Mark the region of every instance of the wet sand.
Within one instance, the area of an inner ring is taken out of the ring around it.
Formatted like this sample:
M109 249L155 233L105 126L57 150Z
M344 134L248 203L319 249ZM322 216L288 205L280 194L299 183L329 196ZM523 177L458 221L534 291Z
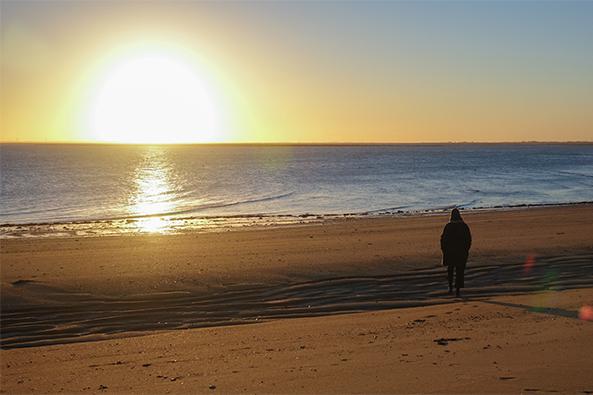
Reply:
M2 240L1 244L2 310L2 392L113 391L208 391L211 383L226 392L456 392L591 391L593 372L583 350L591 347L593 323L577 319L577 310L584 305L593 305L593 206L579 205L464 214L475 240L470 259L464 300L447 296L438 240L446 219L444 215L386 218L346 219L299 226L242 230L220 233L156 236ZM532 367L528 369L512 357L512 348L523 350ZM498 364L485 359L491 347L512 341L512 347L491 350ZM531 312L530 307L556 307L543 313ZM88 370L83 381L76 367ZM509 373L503 369L519 369L521 376ZM553 358L554 349L562 350L562 357ZM545 372L556 370L555 380ZM360 333L374 332L370 339ZM404 346L412 351L396 352ZM297 343L306 338L310 345Z

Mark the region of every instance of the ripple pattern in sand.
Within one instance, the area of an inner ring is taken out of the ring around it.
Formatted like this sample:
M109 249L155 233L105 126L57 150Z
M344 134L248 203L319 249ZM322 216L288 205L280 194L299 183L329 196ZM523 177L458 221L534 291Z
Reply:
M250 323L279 318L313 316L366 311L452 302L452 298L446 293L446 275L443 267L413 270L391 275L330 278L304 282L266 285L237 285L209 291L180 290L115 297L70 292L23 280L3 287L24 287L28 296L17 299L2 297L1 348L5 349L87 341L158 330L166 330ZM593 253L575 255L538 258L536 265L527 266L523 263L509 264L485 264L467 268L465 297L478 298L506 294L593 287Z

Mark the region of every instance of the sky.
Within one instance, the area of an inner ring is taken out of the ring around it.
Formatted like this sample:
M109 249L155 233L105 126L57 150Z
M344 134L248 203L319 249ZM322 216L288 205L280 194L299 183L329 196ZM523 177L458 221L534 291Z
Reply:
M0 142L227 142L357 143L403 142L593 141L593 1L403 2L290 2L94 1L4 1L0 3L1 32L0 69Z

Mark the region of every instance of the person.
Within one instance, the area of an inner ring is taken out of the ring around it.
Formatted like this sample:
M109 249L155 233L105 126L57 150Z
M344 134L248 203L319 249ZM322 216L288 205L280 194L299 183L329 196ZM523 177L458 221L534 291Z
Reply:
M452 293L453 287L453 279L455 273L455 280L456 296L460 297L460 289L464 287L464 273L472 241L471 233L468 225L463 220L459 210L456 208L451 211L450 222L446 224L442 233L440 241L443 258L442 264L447 267L448 275L449 293Z

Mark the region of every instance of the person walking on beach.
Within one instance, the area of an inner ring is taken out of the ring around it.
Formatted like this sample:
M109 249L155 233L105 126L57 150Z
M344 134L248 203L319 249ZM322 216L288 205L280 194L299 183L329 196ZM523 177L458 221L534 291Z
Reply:
M456 296L460 297L460 289L464 287L464 273L472 240L469 226L463 220L459 210L456 208L451 211L450 221L445 227L442 233L440 241L443 255L443 265L447 267L448 275L449 293L453 292L453 279L455 273L455 280Z

